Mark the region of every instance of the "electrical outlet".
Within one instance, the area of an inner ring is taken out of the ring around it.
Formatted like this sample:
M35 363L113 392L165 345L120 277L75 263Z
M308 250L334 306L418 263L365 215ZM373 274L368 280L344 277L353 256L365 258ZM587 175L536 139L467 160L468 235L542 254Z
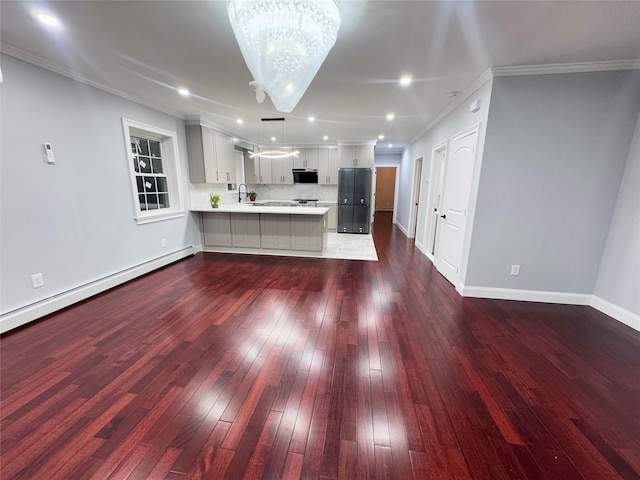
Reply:
M31 275L32 284L34 289L37 288L44 286L44 282L43 275L42 273L39 273Z
M512 265L511 268L510 274L513 276L518 276L519 274L520 269L520 265Z
M164 238L162 238L160 244L161 242L161 247L164 248L166 247L166 239Z

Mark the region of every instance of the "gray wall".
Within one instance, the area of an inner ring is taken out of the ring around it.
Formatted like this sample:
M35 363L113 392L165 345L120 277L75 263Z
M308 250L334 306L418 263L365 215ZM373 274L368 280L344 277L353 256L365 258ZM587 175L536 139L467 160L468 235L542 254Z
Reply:
M112 95L8 56L2 55L1 117L0 278L1 283L0 312L5 313L190 245L200 243L197 223L189 212L185 217L142 225L136 225L121 118L125 117L176 132L178 136L185 208L189 207L187 155L183 121L168 115ZM42 145L45 141L51 143L56 157L56 165L48 165L43 160ZM45 286L33 290L30 275L43 272ZM160 238L166 238L167 248L160 248Z
M384 154L386 153L379 153L376 151L374 159L374 166L393 166L395 165L400 166L402 161L402 154L400 153Z
M430 185L429 179L432 151L434 147L448 141L452 137L474 125L479 124L478 142L470 200L468 221L464 249L468 250L469 237L471 233L470 223L472 222L479 175L482 164L482 157L487 121L489 113L492 88L492 80L482 85L449 114L408 147L403 154L401 168L400 189L398 201L398 222L403 228L408 229L409 223L414 171L416 158L423 156L423 164L419 208L417 220L416 243L426 249L427 221L427 202ZM481 100L481 109L475 113L471 113L469 109L471 103L477 99ZM460 271L460 280L464 282L466 266L466 254L463 254Z
M630 147L625 169L601 263L597 278L594 294L601 298L640 316L640 116L638 116L633 140Z
M640 70L594 73L504 77L494 79L492 97L465 285L477 287L494 287L589 294L593 292L640 106ZM511 264L521 264L520 276L509 276Z

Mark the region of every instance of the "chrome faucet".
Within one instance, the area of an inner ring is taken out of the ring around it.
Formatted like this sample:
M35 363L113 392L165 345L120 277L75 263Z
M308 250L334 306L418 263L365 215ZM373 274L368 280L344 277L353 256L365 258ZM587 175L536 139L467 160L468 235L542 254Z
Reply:
M241 193L241 186L245 185L245 197L248 197L248 188L246 184L240 184L238 187L238 199L240 204L242 202Z

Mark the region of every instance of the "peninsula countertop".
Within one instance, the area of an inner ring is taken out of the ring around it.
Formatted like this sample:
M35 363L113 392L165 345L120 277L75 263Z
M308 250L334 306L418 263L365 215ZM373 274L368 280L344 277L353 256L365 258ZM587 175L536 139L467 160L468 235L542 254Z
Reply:
M193 212L212 213L241 213L264 214L280 214L303 215L324 215L328 213L329 207L284 206L266 206L258 204L244 203L237 204L219 204L219 208L203 207L197 207L189 209Z

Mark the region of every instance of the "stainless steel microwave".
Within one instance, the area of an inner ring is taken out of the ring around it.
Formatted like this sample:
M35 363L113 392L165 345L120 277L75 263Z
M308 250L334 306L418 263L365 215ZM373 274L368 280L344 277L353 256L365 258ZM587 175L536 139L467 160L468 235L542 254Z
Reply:
M294 183L313 183L318 184L318 174L317 170L303 169L292 169L293 175Z

